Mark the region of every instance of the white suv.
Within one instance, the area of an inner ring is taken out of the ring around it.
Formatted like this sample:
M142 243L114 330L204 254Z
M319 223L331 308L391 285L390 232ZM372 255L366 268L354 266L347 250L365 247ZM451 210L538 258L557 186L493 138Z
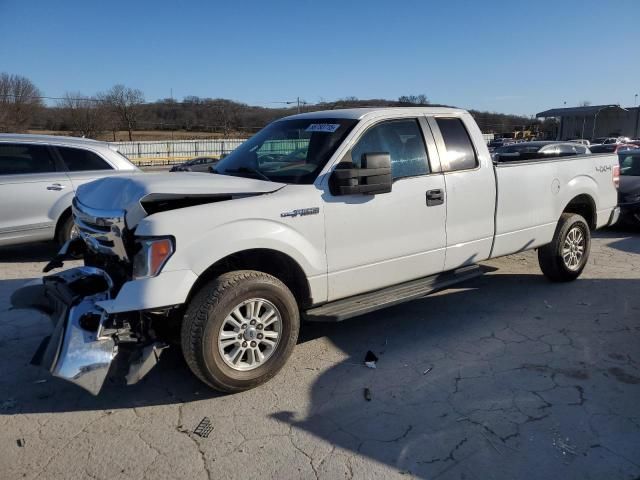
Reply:
M80 185L95 179L121 173L131 173L139 170L130 161L107 143L87 139L70 137L12 134L0 134L0 245L6 245L55 239L63 243L71 237L74 227L71 211L71 202L76 188Z

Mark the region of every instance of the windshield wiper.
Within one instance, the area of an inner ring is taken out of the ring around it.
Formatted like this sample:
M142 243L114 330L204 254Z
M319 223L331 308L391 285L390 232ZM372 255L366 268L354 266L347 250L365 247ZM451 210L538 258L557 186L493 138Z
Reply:
M271 181L271 179L263 173L260 171L254 168L244 166L236 169L229 169L224 171L223 174L232 173L230 174L245 173L251 173L258 176L264 180L269 181Z

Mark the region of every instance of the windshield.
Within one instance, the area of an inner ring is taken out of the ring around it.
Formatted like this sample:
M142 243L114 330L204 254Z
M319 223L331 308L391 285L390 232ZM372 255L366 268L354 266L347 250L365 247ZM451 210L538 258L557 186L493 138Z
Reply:
M236 176L245 176L279 182L299 184L311 184L340 144L358 121L350 119L316 118L300 120L293 119L277 121L269 125L241 145L215 166L215 173Z
M640 176L640 154L633 155L623 154L619 154L620 166L620 176Z

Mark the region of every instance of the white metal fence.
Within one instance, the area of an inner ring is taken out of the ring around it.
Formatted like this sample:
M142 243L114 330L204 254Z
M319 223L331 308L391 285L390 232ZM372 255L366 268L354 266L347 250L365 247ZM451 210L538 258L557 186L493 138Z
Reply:
M219 157L232 151L245 141L245 139L231 138L233 139L217 139L165 141L117 142L113 142L121 153L128 157L133 163L140 166L169 165L183 162L190 159L202 156ZM267 153L288 153L296 149L306 148L308 144L308 140L295 140L266 142L261 149ZM494 134L483 134L485 141L493 140Z
M228 154L246 140L244 139L233 138L227 139L180 140L127 142L113 142L120 152L137 165L145 166L150 165L167 165L182 162L196 157L205 156L219 157L224 154Z

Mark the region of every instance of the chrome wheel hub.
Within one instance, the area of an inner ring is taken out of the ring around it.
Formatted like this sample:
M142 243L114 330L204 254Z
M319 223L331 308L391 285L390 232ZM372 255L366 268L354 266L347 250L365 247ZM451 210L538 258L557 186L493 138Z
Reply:
M585 252L586 240L584 233L579 227L572 227L566 235L562 250L562 256L566 267L571 270L578 270Z
M281 314L274 304L265 299L253 298L238 304L225 319L220 329L218 337L218 350L224 362L234 370L247 371L257 368L262 365L273 355L280 341L282 326Z

